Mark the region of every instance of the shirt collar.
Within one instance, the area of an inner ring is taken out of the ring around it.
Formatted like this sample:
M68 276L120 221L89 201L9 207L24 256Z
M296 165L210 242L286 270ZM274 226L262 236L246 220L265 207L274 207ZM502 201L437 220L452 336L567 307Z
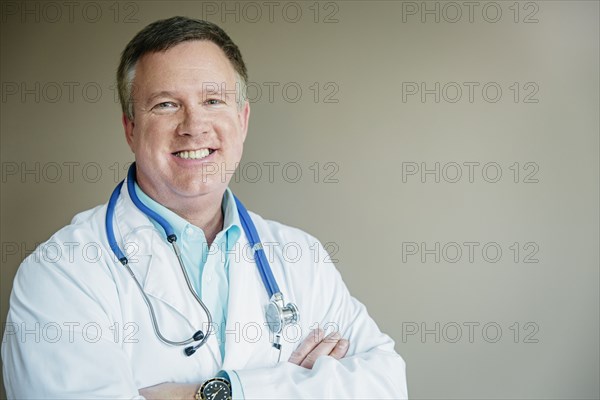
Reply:
M234 196L231 190L227 188L224 195L222 206L224 217L224 227L223 231L227 232L227 250L230 251L241 236L241 223L237 206Z
M241 223L236 203L233 194L228 187L224 194L222 202L222 209L224 217L223 224L223 230L217 234L215 241L219 241L225 232L226 235L226 246L229 251L241 236ZM135 191L142 203L161 216L172 226L174 231L178 238L184 238L183 231L189 227L201 230L201 229L192 224L166 207L149 197L139 186L135 181ZM164 230L156 221L150 218L155 227L161 232L162 236L166 237Z

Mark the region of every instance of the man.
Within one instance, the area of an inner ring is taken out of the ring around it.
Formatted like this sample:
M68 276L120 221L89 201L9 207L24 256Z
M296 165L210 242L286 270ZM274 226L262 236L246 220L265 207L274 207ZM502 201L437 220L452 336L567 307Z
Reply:
M35 252L23 262L15 279L2 349L5 382L9 398L168 398L172 399L271 398L406 398L404 362L394 351L394 341L380 332L361 304L350 296L334 266L314 254L326 252L317 240L301 231L249 214L263 245L251 243L241 206L227 187L233 171L241 159L251 111L244 97L247 74L239 49L218 26L204 21L176 17L152 23L137 34L125 48L117 74L126 139L136 159L127 183L117 188L109 204L82 213L48 241L59 247L97 243L100 255L92 260L78 253L49 262ZM285 329L274 336L265 313L271 298L253 255L265 252L282 294L301 311L298 322L292 316ZM290 262L281 249L292 242L302 254ZM34 326L42 332L41 338L21 334ZM243 251L251 248L249 259Z

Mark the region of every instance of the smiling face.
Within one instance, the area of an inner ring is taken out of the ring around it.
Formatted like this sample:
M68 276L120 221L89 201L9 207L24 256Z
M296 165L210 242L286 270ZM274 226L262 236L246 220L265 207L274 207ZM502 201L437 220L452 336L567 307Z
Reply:
M235 71L223 52L216 44L208 41L186 41L165 51L146 54L137 63L133 85L134 115L133 122L123 115L123 123L128 144L135 155L137 170L137 183L150 197L171 209L188 209L201 200L216 201L220 205L223 194L241 158L246 135L250 110L247 102L240 108L236 97L239 93Z

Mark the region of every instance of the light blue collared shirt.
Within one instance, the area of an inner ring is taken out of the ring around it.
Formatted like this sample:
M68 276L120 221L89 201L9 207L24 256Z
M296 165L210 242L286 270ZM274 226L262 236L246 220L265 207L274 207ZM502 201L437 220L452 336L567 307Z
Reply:
M232 193L228 187L224 194L222 206L223 216L223 229L216 236L209 248L203 231L175 213L157 202L144 193L136 182L135 189L141 202L165 219L172 227L177 237L177 242L181 251L186 272L194 289L210 311L217 328L218 339L222 360L225 353L225 329L229 292L229 255L242 233L241 224L236 203ZM232 385L232 390L235 399L243 398L243 393L238 375L229 373L229 379ZM166 240L166 235L159 223L151 219L152 222Z

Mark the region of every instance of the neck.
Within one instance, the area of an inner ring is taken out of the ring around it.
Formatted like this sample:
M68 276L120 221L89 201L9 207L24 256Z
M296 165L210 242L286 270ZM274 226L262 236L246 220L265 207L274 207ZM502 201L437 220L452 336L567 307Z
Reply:
M162 196L154 191L144 187L143 183L138 181L141 190L152 199L170 210L185 220L201 229L204 233L208 246L210 246L218 233L223 229L224 221L224 217L222 209L223 192L211 193L196 197L182 199L181 197L173 198L169 196Z
M219 198L220 201L207 201L200 205L196 203L191 207L183 207L175 208L165 205L172 211L192 224L203 230L207 242L207 246L210 246L219 232L223 229L224 219L221 202L223 197L222 194Z

